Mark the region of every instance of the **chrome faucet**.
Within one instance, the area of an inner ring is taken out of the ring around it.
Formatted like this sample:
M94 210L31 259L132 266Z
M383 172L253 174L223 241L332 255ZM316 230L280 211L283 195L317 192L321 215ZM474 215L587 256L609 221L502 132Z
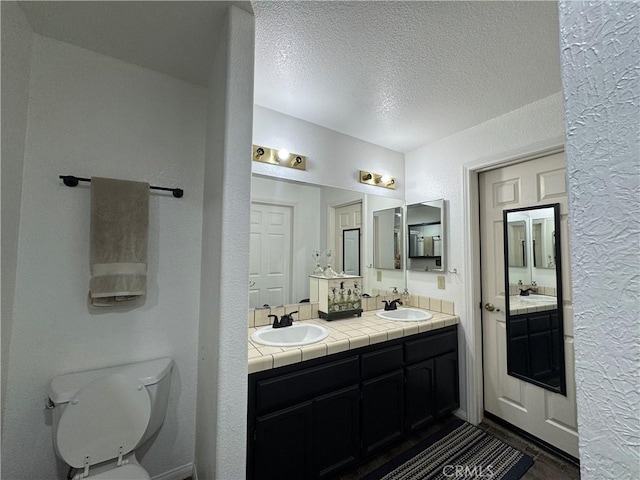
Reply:
M535 293L537 292L537 288L530 288L532 287L525 289L520 289L520 296L529 296L530 293Z

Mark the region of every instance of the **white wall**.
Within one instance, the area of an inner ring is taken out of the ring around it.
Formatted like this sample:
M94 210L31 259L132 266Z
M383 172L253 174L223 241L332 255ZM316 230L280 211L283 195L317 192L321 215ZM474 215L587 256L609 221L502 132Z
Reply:
M297 303L300 299L309 298L309 275L313 272L315 265L312 256L312 251L320 249L321 236L325 229L320 227L321 187L282 181L270 178L254 176L252 179L251 192L252 201L271 203L293 207L293 215L291 295L290 303Z
M465 309L465 305L472 296L476 285L465 284L465 269L474 262L465 249L465 216L463 167L488 158L516 156L524 151L535 150L537 145L547 145L561 140L564 131L561 94L559 93L413 151L406 154L405 169L407 204L442 198L447 201L446 241L447 245L445 264L448 270L457 269L457 274L437 272L408 272L408 288L412 295L432 296L454 302L456 314L460 315L461 320L460 327L465 335L460 337L461 363L460 373L461 383L461 408L464 409L466 402L466 350L475 340L471 335L473 320ZM446 276L446 290L437 289L437 275Z
M26 132L31 59L32 30L17 3L12 1L3 1L1 5L2 35L1 101L2 105L1 179L1 202L2 206L1 219L2 242L1 253L1 281L2 289L1 298L2 338L1 349L2 381L1 390L2 422L4 422L6 388L9 360L9 351L13 322L13 313L20 210L21 201L24 149Z
M33 39L31 81L24 165L16 284L15 315L9 363L7 401L2 447L3 476L13 479L66 478L67 469L55 457L51 436L51 416L43 407L50 380L56 375L171 355L176 360L166 420L152 446L143 454L142 463L152 476L192 463L194 449L196 370L199 292L206 90L168 76L35 34ZM141 308L90 311L87 305L89 262L90 191L86 184L71 189L62 185L57 175L102 176L147 181L155 185L178 186L186 190L182 200L168 195L151 195L150 210L148 298Z
M196 471L198 480L245 478L246 461L247 395L247 356L248 262L251 168L250 163L253 98L254 16L235 7L229 7L228 15L211 71L209 94L203 222L202 227L202 268L199 341L198 356L198 388L196 442Z
M275 111L256 105L254 108L253 143L272 148L286 148L291 152L307 156L307 170L303 171L256 162L252 162L252 172L282 178L286 178L314 184L403 199L405 194L404 169L404 155L399 153ZM359 170L365 170L396 177L397 189L393 190L371 186L359 183Z
M640 64L640 8L637 2L585 2L561 1L560 6L560 21L569 193L571 256L573 279L575 348L581 478L588 480L640 478L640 451L638 447L638 426L640 422L638 383L640 376L640 331L638 327L640 255L640 194L638 122L640 118L640 83L638 68Z

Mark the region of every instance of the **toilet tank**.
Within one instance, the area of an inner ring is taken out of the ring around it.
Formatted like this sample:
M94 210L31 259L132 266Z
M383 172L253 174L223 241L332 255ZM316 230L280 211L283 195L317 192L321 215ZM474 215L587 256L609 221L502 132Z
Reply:
M68 402L84 387L90 383L106 375L122 373L138 378L146 387L150 397L151 407L150 419L146 430L138 445L142 444L156 432L162 424L164 419L168 402L171 373L174 361L168 357L148 361L62 375L54 378L50 383L49 392L49 397L55 406L54 413L54 439L57 423Z

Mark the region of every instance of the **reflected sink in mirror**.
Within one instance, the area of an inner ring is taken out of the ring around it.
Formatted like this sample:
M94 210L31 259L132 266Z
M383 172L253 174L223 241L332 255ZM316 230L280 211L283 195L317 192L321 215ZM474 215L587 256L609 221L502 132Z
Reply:
M429 313L422 310L411 308L399 308L396 310L392 310L388 311L382 310L376 312L376 316L383 319L393 321L423 321L431 319L433 316Z
M262 345L283 347L292 346L299 346L311 344L318 342L326 338L329 334L329 330L322 326L313 324L295 322L294 324L288 327L274 329L271 325L259 329L251 335L251 340Z
M517 297L521 300L526 301L528 300L537 302L556 303L557 299L556 297L547 295L529 294L528 296L524 296L520 295Z

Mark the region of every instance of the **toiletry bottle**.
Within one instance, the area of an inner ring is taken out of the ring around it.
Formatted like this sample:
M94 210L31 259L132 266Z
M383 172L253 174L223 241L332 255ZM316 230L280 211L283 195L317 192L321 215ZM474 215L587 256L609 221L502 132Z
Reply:
M401 299L402 303L404 307L409 307L410 305L410 295L407 288L405 288L402 294Z

